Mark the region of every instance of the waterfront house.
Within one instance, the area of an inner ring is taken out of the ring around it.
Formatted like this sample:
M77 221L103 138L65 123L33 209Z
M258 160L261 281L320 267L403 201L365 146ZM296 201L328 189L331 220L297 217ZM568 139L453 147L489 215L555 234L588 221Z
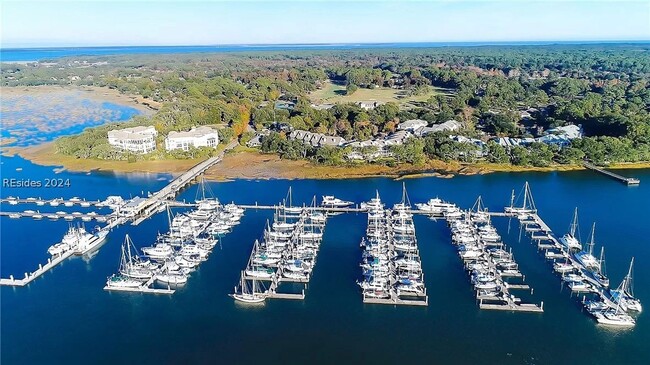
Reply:
M165 149L170 150L181 149L185 151L188 151L190 147L198 148L203 147L216 148L218 144L218 134L217 130L204 126L193 128L189 131L183 131L179 132L175 131L170 132L165 140Z
M138 126L136 127L112 130L108 132L108 141L110 145L119 150L142 154L150 153L156 149L156 140L157 132L153 126Z
M289 139L297 140L315 147L330 146L340 146L346 143L345 139L341 137L335 136L329 136L319 133L314 133L302 130L293 130L288 136Z

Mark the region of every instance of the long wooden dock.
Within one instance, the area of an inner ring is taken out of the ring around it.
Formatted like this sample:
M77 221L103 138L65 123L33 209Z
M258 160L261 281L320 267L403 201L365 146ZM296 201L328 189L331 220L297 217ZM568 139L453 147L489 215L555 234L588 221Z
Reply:
M583 165L587 168L594 171L598 172L613 178L629 185L640 185L640 180L636 178L626 177L623 176L596 166L588 162L584 162Z

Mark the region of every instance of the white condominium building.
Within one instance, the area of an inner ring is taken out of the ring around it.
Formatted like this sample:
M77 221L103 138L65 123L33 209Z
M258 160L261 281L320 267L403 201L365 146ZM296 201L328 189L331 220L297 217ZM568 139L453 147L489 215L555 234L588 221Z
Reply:
M108 141L110 145L120 150L143 154L151 152L156 149L156 140L157 132L153 126L140 126L136 127L113 130L108 132Z
M189 131L179 132L174 131L170 132L165 140L165 146L167 150L181 149L185 151L189 150L190 147L205 147L216 148L219 142L217 130L204 126L193 128Z

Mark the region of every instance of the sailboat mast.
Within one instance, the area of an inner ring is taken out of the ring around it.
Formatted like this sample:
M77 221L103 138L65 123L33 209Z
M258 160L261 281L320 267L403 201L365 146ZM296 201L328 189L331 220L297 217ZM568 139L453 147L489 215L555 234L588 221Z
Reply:
M595 244L594 239L595 241L594 235L595 237L595 221L592 225L591 237L589 245L589 254L592 255L593 253L593 249ZM602 259L602 249L601 251L601 261ZM603 248L604 250L604 247Z
M526 209L528 194L528 183L526 180L524 187L524 195L522 209Z
M630 266L628 272L628 273L625 279L625 285L623 289L623 291L630 295L631 296L633 296L633 292L632 281L634 257L631 260Z
M605 276L604 256L604 247L601 247L601 250L599 262L599 271L601 275Z
M574 211L574 215L570 230L571 236L575 237L576 230L577 228L578 212L578 208L576 207Z

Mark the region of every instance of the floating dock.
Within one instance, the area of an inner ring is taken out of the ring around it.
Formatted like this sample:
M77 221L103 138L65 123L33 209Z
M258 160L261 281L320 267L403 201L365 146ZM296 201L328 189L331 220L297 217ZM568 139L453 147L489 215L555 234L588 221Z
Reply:
M127 292L132 293L137 292L141 293L154 294L174 294L175 290L169 286L166 288L154 288L153 285L155 281L155 276L149 280L139 287L118 287L105 285L103 289L107 291Z
M46 265L39 264L39 268L34 271L30 273L25 273L25 277L22 279L15 279L12 274L8 279L4 278L0 279L0 286L15 286L20 287L24 286L28 284L42 275L46 272L54 267L74 254L75 250L71 249L60 255L53 258L48 258Z

